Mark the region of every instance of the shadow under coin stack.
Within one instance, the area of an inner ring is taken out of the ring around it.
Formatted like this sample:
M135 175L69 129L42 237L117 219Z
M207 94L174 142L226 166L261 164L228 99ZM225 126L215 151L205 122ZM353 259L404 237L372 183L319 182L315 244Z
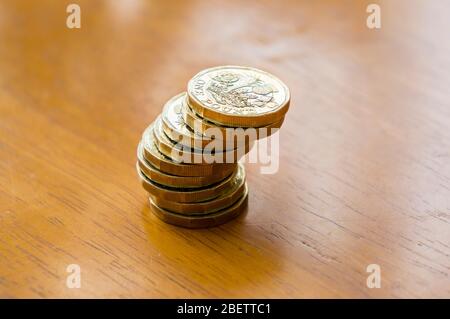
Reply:
M269 135L281 126L290 103L289 89L278 79L270 74L253 68L233 66L223 66L204 70L196 75L189 81L187 93L182 93L170 99L165 105L161 114L144 132L137 151L137 170L143 187L150 195L149 201L152 212L163 221L174 225L192 228L212 227L227 222L241 213L246 208L248 191L244 166L238 162L240 158L250 151L255 139ZM236 128L255 129L254 139L237 134L226 134ZM260 136L260 128L267 128Z

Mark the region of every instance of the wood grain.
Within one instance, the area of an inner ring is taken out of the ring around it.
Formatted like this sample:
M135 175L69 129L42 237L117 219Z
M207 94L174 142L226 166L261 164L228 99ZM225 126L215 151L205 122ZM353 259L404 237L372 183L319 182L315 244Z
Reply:
M374 31L366 28L366 1L77 1L82 11L82 29L66 29L66 3L62 1L1 1L0 5L0 297L34 297L450 297L450 55L448 1L378 1L382 10L382 28ZM190 77L203 68L225 64L249 65L270 71L284 80L292 90L292 104L281 132L280 171L274 175L261 175L257 164L246 164L250 189L248 213L234 221L214 229L188 230L166 225L150 214L146 198L135 173L136 147L144 128L158 115L165 100L184 90ZM66 266L80 264L82 288L66 288ZM368 264L380 264L382 278L380 290L366 287Z

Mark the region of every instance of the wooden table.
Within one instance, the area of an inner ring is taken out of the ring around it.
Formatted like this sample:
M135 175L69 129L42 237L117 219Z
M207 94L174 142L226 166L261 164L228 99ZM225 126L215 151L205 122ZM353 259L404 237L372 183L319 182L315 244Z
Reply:
M381 7L382 29L369 29L366 24L368 2L360 1L80 1L81 29L66 28L66 1L2 1L0 5L0 297L14 297L435 297L450 297L450 43L448 34L450 5L448 1L376 1ZM167 225L152 215L135 172L136 146L144 129L160 112L165 100L184 90L190 77L203 68L226 64L248 65L264 69L281 77L291 89L293 101L280 135L280 169L275 175L262 175L258 164L246 164L250 190L248 211L242 217L218 228L189 230ZM367 266L375 263L381 267L381 288L367 288ZM68 289L66 282L70 263L81 267L81 288Z

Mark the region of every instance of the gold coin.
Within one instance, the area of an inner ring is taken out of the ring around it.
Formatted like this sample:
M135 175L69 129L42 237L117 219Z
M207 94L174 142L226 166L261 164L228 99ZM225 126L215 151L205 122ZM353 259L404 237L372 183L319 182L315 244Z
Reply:
M151 180L159 184L172 187L185 188L190 188L207 186L216 183L230 175L230 172L227 171L221 172L215 175L203 176L182 176L170 175L162 172L157 169L147 162L144 156L144 148L142 142L138 146L137 156L138 158L138 164L140 168L147 177Z
M200 215L209 214L228 207L244 194L245 186L245 170L238 170L238 174L233 179L228 189L227 189L219 196L211 200L195 203L181 203L162 199L157 196L153 196L151 197L154 204L163 209L176 213L187 215Z
M183 114L183 110L187 99L186 93L182 93L170 99L165 105L161 117L163 129L164 133L173 141L181 144L189 148L203 149L213 142L222 141L221 146L221 150L232 150L240 147L244 147L248 148L254 141L257 138L243 140L243 144L234 143L232 137L231 140L228 144L226 138L227 135L222 133L227 131L212 125L208 131L209 135L207 136L202 134L194 125L190 126L186 125Z
M290 104L290 92L286 85L276 77L266 72L254 68L235 66L222 66L203 70L192 78L188 84L188 102L194 111L203 118L222 125L238 127L256 127L265 126L278 121L286 114Z
M200 149L191 149L179 143L174 142L169 139L164 132L161 119L159 116L155 122L155 126L153 131L155 143L159 151L166 156L178 163L201 164L205 165L215 163L235 163L247 153L248 153L251 148L252 144L246 147L230 150L218 151L216 150L221 150L222 143L221 142L211 145L214 147L208 147L202 150Z
M202 228L218 226L236 217L241 213L242 213L247 205L248 197L248 189L245 183L244 194L233 204L229 207L211 214L196 216L188 216L171 212L159 207L149 198L151 209L154 214L164 222L178 226L189 228Z
M143 188L151 195L169 201L184 203L189 203L205 201L213 199L217 197L229 188L236 176L240 170L244 171L244 167L240 164L238 165L236 170L227 178L215 184L200 188L180 188L170 187L158 184L148 178L141 170L138 164L136 164L138 175Z
M165 105L162 112L161 117L164 131L169 138L173 141L184 145L190 148L202 149L213 140L191 130L191 128L187 127L184 121L182 111L183 100L186 98L186 93L182 93L170 99Z
M183 118L186 124L190 129L195 130L207 138L212 137L216 138L225 137L223 145L232 144L234 148L240 145L241 140L239 140L238 135L232 135L227 132L232 132L237 128L219 125L202 118L193 111L189 106L185 99L182 106L182 110ZM255 127L255 135L251 138L245 139L245 142L253 141L257 139L266 137L271 135L278 131L284 121L284 116L281 120L262 127ZM241 128L244 130L244 134L254 128ZM217 128L221 133L219 134L215 134ZM246 135L251 136L251 133Z
M221 174L230 175L236 168L236 163L216 163L208 165L187 164L174 162L168 157L164 155L160 152L155 144L153 133L154 124L152 123L145 131L142 137L142 143L144 147L144 158L154 167L163 172L171 175L184 176L216 176Z

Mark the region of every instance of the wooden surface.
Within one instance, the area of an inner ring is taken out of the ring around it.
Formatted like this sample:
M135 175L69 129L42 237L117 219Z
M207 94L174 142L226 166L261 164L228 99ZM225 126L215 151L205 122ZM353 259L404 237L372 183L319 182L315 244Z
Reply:
M366 27L366 1L176 1L77 1L81 8L82 28L70 31L65 25L67 15L64 1L7 1L0 1L0 297L429 297L450 297L450 82L449 1L378 1L382 10L382 29L372 31ZM150 214L144 190L140 187L135 171L135 150L143 130L155 118L168 98L184 90L189 77L205 67L225 64L249 65L270 71L282 78L292 90L292 104L281 132L280 171L274 175L261 175L257 164L246 164L250 191L248 213L218 229L188 230L166 225ZM75 263L81 266L81 289L66 288L66 266ZM375 263L381 266L381 289L368 289L366 266Z

